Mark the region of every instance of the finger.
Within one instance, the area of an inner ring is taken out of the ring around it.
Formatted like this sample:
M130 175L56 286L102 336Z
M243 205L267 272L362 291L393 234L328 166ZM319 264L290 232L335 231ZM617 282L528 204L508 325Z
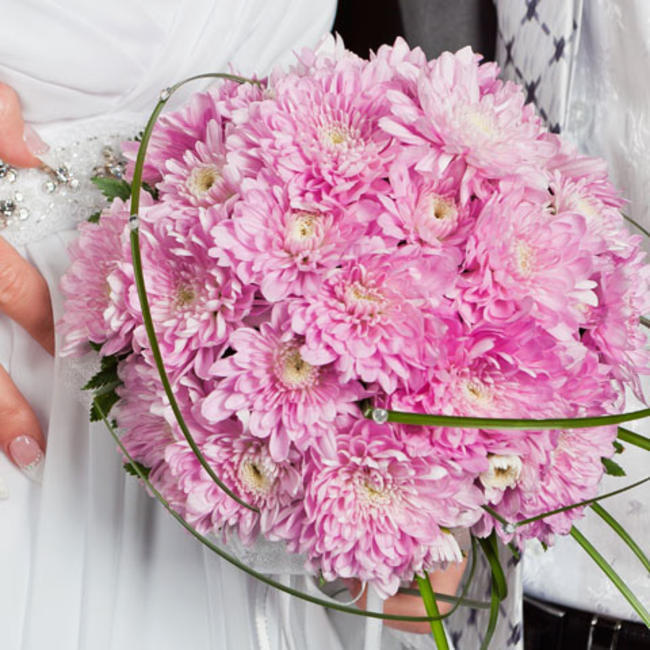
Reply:
M430 572L429 577L434 593L451 595L456 594L467 564L466 558L463 562L450 564L447 569ZM428 616L424 603L421 596L399 593L389 598L384 602L383 613L402 616ZM387 620L384 624L392 628L408 632L422 634L429 634L431 630L430 624L426 622L420 623L416 622ZM362 587L360 581L346 579L344 582L353 598L357 598ZM452 604L438 600L437 605L441 614L445 614L451 610ZM366 595L365 590L355 603L361 609L366 609ZM411 586L417 589L417 582Z
M0 236L0 311L20 325L39 343L52 355L54 350L54 331L53 316L49 291L47 284L38 271L30 264L5 240Z
M41 164L38 156L44 154L49 148L40 138L33 128L25 124L18 96L11 87L0 83L0 159L16 167L35 167Z
M42 476L45 447L45 441L37 417L25 399L20 393L4 368L0 364L0 446L4 452L24 474L32 480L38 482L42 481Z

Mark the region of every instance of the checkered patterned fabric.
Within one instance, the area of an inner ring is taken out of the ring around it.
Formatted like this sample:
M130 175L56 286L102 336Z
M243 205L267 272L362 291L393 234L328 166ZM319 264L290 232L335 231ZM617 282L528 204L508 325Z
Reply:
M583 0L495 0L498 14L497 59L502 68L502 77L522 84L527 94L527 101L535 103L541 116L551 131L560 132L566 122L572 71L578 47Z

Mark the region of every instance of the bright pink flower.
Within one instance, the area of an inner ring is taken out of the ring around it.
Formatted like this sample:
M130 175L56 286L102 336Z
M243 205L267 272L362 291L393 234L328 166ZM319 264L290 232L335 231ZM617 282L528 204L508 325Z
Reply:
M240 421L230 418L212 427L214 433L200 443L200 451L222 482L245 502L258 509L259 513L240 505L214 482L200 464L187 443L180 441L166 449L166 461L182 492L187 495L184 507L184 517L201 532L224 536L233 530L245 544L251 544L260 532L272 537L276 527L279 535L295 536L301 517L301 500L302 492L300 458L295 452L283 462L276 462L271 457L266 443L244 431Z
M239 326L251 307L255 287L243 285L230 269L218 266L208 253L213 241L207 231L214 225L208 212L199 215L192 228L182 236L170 229L164 220L172 208L160 203L142 223L140 237L145 281L152 315L165 364L177 369L191 361L198 350L208 348L221 349L234 329ZM141 325L134 334L138 345L146 349L149 345L145 330ZM128 307L133 313L140 313L139 298L131 292Z
M301 354L308 363L319 365L335 362L345 381L357 378L369 383L376 382L389 394L398 384L409 385L418 368L423 368L424 352L427 348L425 317L436 319L436 309L446 310L444 295L453 285L456 269L453 259L440 255L428 255L404 246L391 253L367 255L346 263L328 274L318 292L307 300L294 302L289 305L293 330L306 338Z
M228 343L237 352L216 362L210 372L221 379L202 404L202 414L212 422L222 421L237 411L244 410L250 413L249 426L252 434L260 438L267 438L271 456L281 462L288 457L292 443L302 452L315 445L327 449L334 448L335 422L338 416L359 412L355 402L367 395L359 382L342 378L332 365L311 365L301 357L302 338L294 336L289 329L285 308L274 308L270 322L260 324L259 331L249 328L240 328L233 333Z
M213 233L219 248L212 253L223 251L227 254L242 282L259 286L264 297L272 303L293 295L309 295L315 293L325 273L342 262L366 230L366 223L355 217L353 209L344 214L338 208L322 205L297 205L291 201L285 184L271 177L261 178L246 184L242 200L237 204L234 217L221 223Z
M367 420L360 420L351 429L340 431L337 437L337 454L333 457L322 457L312 454L306 477L304 504L306 520L297 550L306 554L312 570L321 570L325 578L354 577L372 584L384 597L394 594L402 581L411 581L415 573L433 570L441 564L460 561L462 556L456 540L441 528L472 524L480 515L481 493L473 484L473 476L454 469L433 456L409 457L403 444L388 425L379 425Z

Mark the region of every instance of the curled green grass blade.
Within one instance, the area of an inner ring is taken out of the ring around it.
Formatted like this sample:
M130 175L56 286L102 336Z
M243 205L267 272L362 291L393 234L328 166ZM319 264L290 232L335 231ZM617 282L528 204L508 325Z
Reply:
M489 418L458 416L436 415L387 410L388 422L425 426L442 426L464 428L497 429L542 430L550 429L588 428L622 423L650 417L650 408L627 413L591 417L569 418L539 419ZM363 412L366 417L372 418L373 409L369 408Z
M488 538L479 538L479 543L488 561L491 571L494 585L499 600L504 600L507 596L508 591L506 578L499 558L496 533L494 529Z
M650 238L650 232L646 229L639 223L624 213L621 213L625 220L636 228L647 237Z
M646 437L619 426L617 437L620 440L641 448L647 451L650 451L650 439Z
M499 559L497 537L494 529L488 538L478 539L481 546L490 566L492 576L491 587L490 614L485 636L480 650L487 650L495 631L498 619L500 602L507 597L507 584L504 572Z
M424 577L416 576L416 580L427 612L432 619L430 625L437 650L449 650L446 634L437 604L435 594L432 588L428 574L425 573Z
M611 566L605 559L575 526L571 529L570 534L583 548L621 593L630 605L644 622L646 626L650 628L650 615L644 606L629 588L619 575L615 572Z
M128 452L104 412L100 410L103 421L118 446L131 466L134 474L140 479L150 492L180 524L194 537L204 545L223 559L248 574L266 584L288 594L317 605L356 616L388 620L412 622L431 622L434 618L427 616L406 616L386 614L382 612L374 612L343 605L335 601L317 597L287 586L263 574L256 571L222 549L206 537L201 534L178 514L148 479L146 474ZM443 618L447 615L442 615L438 618Z
M621 526L617 520L598 503L595 503L590 506L617 534L622 540L634 553L639 559L643 565L646 571L650 573L650 561L643 551L627 531Z
M593 504L605 499L635 488L645 483L650 480L650 476L649 476L634 483L614 491L589 499L553 510L539 515L515 522L514 522L513 526L518 527L540 520L549 516L573 509L579 507Z
M143 273L137 219L130 232L130 240L135 280L145 328L156 367L176 421L193 452L214 483L231 498L244 507L257 512L257 508L246 502L233 492L221 481L200 451L189 430L177 402L166 372L157 339L150 310ZM196 75L176 84L165 91L165 97L160 99L150 117L143 133L135 165L132 183L131 213L137 217L142 187L142 176L146 151L155 124L165 104L177 89L193 80L208 78L221 78L236 81L240 83L248 82L257 83L250 80L230 74L213 73L215 74Z
M491 641L498 621L500 601L494 581L492 581L491 591L490 614L485 636L481 645L480 650L488 650Z
M485 602L466 598L466 595L473 580L477 564L477 538L472 535L471 560L470 569L462 589L459 596L451 596L447 594L440 593L436 593L436 600L452 604L454 605L446 614L441 616L442 619L451 616L461 605L475 609L489 609L490 604ZM420 595L420 591L416 589L408 588L398 590L402 593L418 596Z

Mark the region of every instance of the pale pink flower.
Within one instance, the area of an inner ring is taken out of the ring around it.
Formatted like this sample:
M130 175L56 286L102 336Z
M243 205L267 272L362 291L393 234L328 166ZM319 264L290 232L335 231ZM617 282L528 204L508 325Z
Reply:
M394 114L381 120L382 128L406 145L426 146L429 150L425 152L418 167L440 173L454 160L460 158L468 167L463 181L462 196L467 198L472 192L482 194L486 191L485 181L513 176L519 177L536 186L544 185L545 176L539 167L556 149L538 138L542 133L541 121L535 115L532 105L524 106L524 97L519 87L508 82L503 83L494 79L498 71L492 64L486 69L478 64L480 58L467 47L454 54L446 52L429 64L429 70L420 74L417 84L417 98L412 98L402 92L392 91L387 94Z
M390 136L377 127L380 118L389 114L389 108L381 84L373 84L361 67L345 59L338 62L334 68L327 68L307 77L290 73L277 79L271 87L272 98L251 106L250 119L242 125L232 143L242 157L247 157L255 164L273 169L283 180L289 181L297 175L303 175L305 184L315 193L327 194L343 205L356 201L386 175L386 167L393 156Z
M88 341L103 345L102 354L109 355L130 347L133 328L142 321L139 313L129 313L124 307L124 295L112 286L110 278L117 268L130 258L127 226L130 213L129 204L117 198L103 211L99 223L84 222L79 227L79 238L70 245L71 264L61 281L61 288L65 297L65 311L60 325L64 341L62 354L81 354L88 351ZM152 203L151 198L146 194L142 196L141 210L144 215Z
M509 319L514 315L532 310L534 317L561 338L571 337L585 320L589 308L597 304L596 283L592 278L595 260L593 251L588 248L590 241L584 239L586 227L584 217L571 213L554 215L544 204L525 200L520 193L514 191L504 197L496 195L484 206L467 246L466 272L462 277L466 287L462 293L461 314L470 321L485 319L492 322Z
M161 201L169 203L176 209L188 209L193 212L201 208L207 208L226 201L237 193L241 181L238 170L227 161L222 121L216 117L207 124L203 140L196 143L194 149L187 149L180 160L168 159L162 181L157 186Z

